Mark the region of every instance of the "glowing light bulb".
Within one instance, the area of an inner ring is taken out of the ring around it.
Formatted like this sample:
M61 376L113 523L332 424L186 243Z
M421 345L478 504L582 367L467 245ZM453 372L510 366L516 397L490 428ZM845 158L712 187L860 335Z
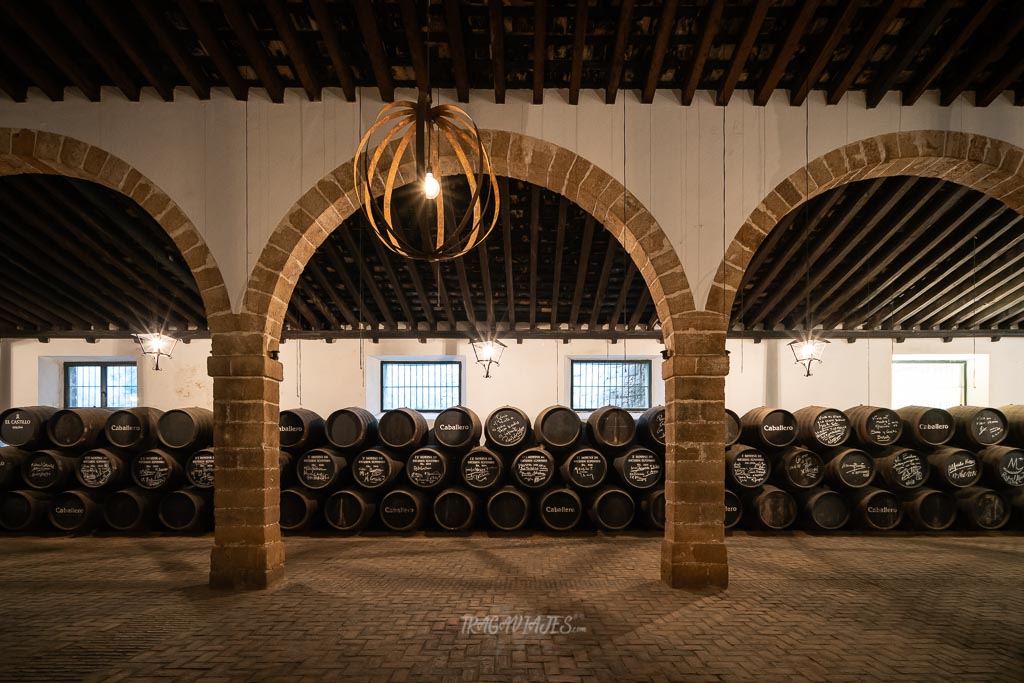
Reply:
M803 357L808 358L814 357L815 349L814 344L807 342L802 345L801 350Z
M426 198L432 200L437 198L441 191L441 187L439 181L435 178L431 172L427 172L423 182L423 188Z
M495 350L493 342L486 342L482 348L481 354L483 360L491 360L494 358Z

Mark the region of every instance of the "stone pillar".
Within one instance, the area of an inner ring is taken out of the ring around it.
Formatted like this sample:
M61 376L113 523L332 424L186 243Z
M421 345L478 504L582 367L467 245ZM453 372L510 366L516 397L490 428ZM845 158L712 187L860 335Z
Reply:
M724 539L725 419L724 382L729 369L725 347L725 320L719 313L693 312L682 317L673 328L671 348L674 354L663 364L663 377L666 382L666 524L661 557L662 580L674 588L709 590L724 588L728 585L728 564Z
M284 580L284 551L279 524L279 384L283 376L281 363L269 357L269 350L277 347L276 340L259 332L220 332L213 335L213 353L208 362L209 375L214 378L215 447L215 542L211 558L210 585L216 588L241 589L265 589Z

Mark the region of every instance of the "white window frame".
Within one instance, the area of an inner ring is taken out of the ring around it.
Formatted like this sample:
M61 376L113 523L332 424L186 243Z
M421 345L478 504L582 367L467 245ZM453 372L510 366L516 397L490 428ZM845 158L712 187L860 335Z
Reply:
M366 409L375 414L382 414L382 362L414 363L431 362L458 362L460 366L460 389L461 401L464 406L469 404L467 376L467 365L465 356L455 355L384 355L368 357L365 370L366 402ZM421 413L429 420L435 418L440 411Z
M659 355L603 355L566 355L563 367L563 394L567 404L571 407L573 391L572 380L572 371L573 361L595 361L608 362L631 361L649 361L651 365L650 398L652 407L664 404L665 398L664 382L660 379L660 370L664 359ZM576 411L584 418L589 415L591 411ZM643 410L631 410L630 412L635 416L642 414Z
M965 390L963 399L966 405L989 405L989 354L892 354L892 365L903 362L922 363L946 363L953 362L964 363L965 369ZM895 374L893 370L891 377L890 399L894 408L902 407L896 404L896 383Z

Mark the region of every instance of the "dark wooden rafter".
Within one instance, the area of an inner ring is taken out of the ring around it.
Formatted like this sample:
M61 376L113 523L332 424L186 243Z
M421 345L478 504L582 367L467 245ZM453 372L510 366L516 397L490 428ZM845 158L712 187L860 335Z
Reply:
M975 106L982 107L987 107L1024 75L1024 60L1020 56L1024 51L1024 37L1018 36L1016 43L1008 50L1008 56L993 69L994 75L982 89L976 90L975 99Z
M49 5L53 14L76 39L100 66L111 80L121 91L129 101L138 101L140 97L140 87L124 67L121 60L111 52L105 39L98 35L79 12L75 4L57 0L49 0Z
M632 260L627 258L628 262L626 266L623 280L615 306L609 320L609 325L610 329L616 329L620 322L625 326L627 321L622 320L622 315L627 302L633 280L638 273L635 265Z
M428 329L437 330L437 320L427 292L424 285L417 266L417 262L407 259L402 259L412 282L421 306L426 322Z
M642 91L641 102L646 103L653 102L655 91L661 79L663 62L667 52L669 41L674 31L678 6L678 0L665 0L659 20L655 41L644 87Z
M609 243L606 251L602 268L592 306L588 326L588 330L594 330L600 321L600 317L605 299L607 288L618 250L617 243L613 241Z
M87 0L91 10L99 19L120 48L164 101L173 101L174 93L174 87L159 70L151 56L146 53L137 36L124 24L122 14L115 9L110 3L103 0Z
M573 44L572 61L569 84L569 104L576 105L579 101L579 95L582 79L583 64L586 46L588 10L589 6L588 0L577 0Z
M569 329L578 329L578 322L587 276L595 226L595 220L588 215L585 222L582 246L580 251L575 285L569 320Z
M352 256L361 275L361 283L370 293L389 329L397 329L396 320L374 277L366 261L362 256L364 252L357 247L350 230L342 229L340 233L345 247ZM368 239L376 239L372 237Z
M983 277L973 284L965 294L954 300L919 324L922 329L932 329L953 326L968 329L975 327L978 323L998 314L994 312L1014 304L1024 298L1024 273L1017 266L1024 262L1024 254L1016 254L1008 274L999 271ZM957 315L969 315L966 319L954 320Z
M202 46L216 67L217 71L222 77L237 100L244 101L248 99L248 86L242 78L237 66L232 62L224 45L211 26L198 0L177 0L178 5L189 24L196 33Z
M372 328L379 328L381 324L378 318L373 313L366 304L362 290L352 279L335 245L331 243L322 248L319 252L326 254L328 263L342 283L352 300L356 301L359 308L359 316L360 322L364 322Z
M320 265L316 259L311 259L306 267L324 292L353 329L357 329L360 327L359 322L353 310L345 302L340 295L335 285L328 279Z
M27 99L27 84L16 79L10 70L0 64L0 90L4 91L13 102L25 102Z
M728 105L739 79L742 74L755 42L771 4L771 0L758 0L750 14L742 39L735 49L731 58L729 67L723 80L719 86L716 99L717 104L721 106ZM889 0L893 3L898 0Z
M532 61L533 65L532 83L533 91L533 104L542 104L545 79L547 20L547 0L535 0L534 7L534 37Z
M341 50L341 44L342 40L325 0L310 0L310 6L316 22L317 29L323 39L328 55L345 97L348 102L356 102L356 84L351 69Z
M462 14L459 0L445 0L445 13L448 36L448 43L453 63L453 71L458 101L464 103L469 102L469 76L465 45Z
M755 105L760 106L766 105L793 57L818 7L820 0L805 0L799 8L783 43L779 46L765 75L756 89L753 100Z
M558 324L559 301L561 294L561 283L562 263L564 259L564 246L569 200L562 195L559 202L558 222L556 227L557 233L555 250L553 256L553 283L551 299L551 327L556 328Z
M686 80L682 86L681 101L683 105L690 105L696 92L713 43L720 29L724 4L724 0L711 0L702 19L699 37L695 49L694 57L688 66Z
M293 25L291 14L283 0L264 0L264 4L278 33L285 45L288 57L310 101L320 100L322 87L308 53Z
M395 87L390 65L381 38L373 6L369 0L356 0L353 4L356 17L369 58L376 82L382 101L387 102L393 102Z
M605 95L605 103L614 105L621 81L625 58L626 47L629 39L634 6L634 0L622 0L620 9L615 41L612 52L612 58L608 67L608 77Z
M51 101L62 101L64 97L63 86L49 69L30 54L24 42L9 33L5 35L0 35L0 53L4 54L16 68L31 80L32 84L40 88ZM19 90L13 90L12 99L18 100ZM26 99L22 95L21 100Z
M495 102L502 105L505 101L506 77L505 64L503 4L502 0L488 0L491 57L493 73L493 84L495 95Z
M301 317L309 324L312 329L317 330L322 329L322 323L311 308L306 302L304 297L310 296L303 283L296 284L296 289L290 301L290 306L294 306L298 311Z
M467 270L465 266L464 257L461 257L454 260L464 312L471 328L478 334L480 333L479 327L468 278Z
M910 30L910 34L906 40L901 40L896 52L884 66L880 74L876 75L867 89L866 100L868 109L876 107L897 81L902 73L917 55L928 40L933 37L954 5L954 0L942 0L925 6L920 17Z
M417 13L415 0L400 0L399 6L410 57L414 70L417 87L421 93L428 93L430 88L427 61L427 56L422 34L421 26Z
M628 330L635 330L640 323L641 318L651 301L651 297L649 289L646 286L642 288L640 297L629 320L628 325Z
M415 325L416 318L413 314L412 309L401 284L391 261L391 252L385 248L382 242L378 239L370 238L369 241L373 243L378 260L397 301L407 323L411 326Z
M507 310L506 316L510 325L514 327L516 323L516 308L515 285L513 273L512 229L509 202L510 196L508 178L500 177L499 184L501 195L504 199L501 203L501 213L503 244L503 257L505 269Z
M496 322L494 302L494 294L492 288L488 249L488 240L486 240L477 247L480 266L480 270L486 313L487 330L488 334L493 334L496 328Z
M1014 3L1012 11L1007 23L999 26L996 38L990 41L986 41L984 48L980 53L972 53L960 69L941 90L940 105L949 106L960 94L969 89L979 74L991 63L1005 54L1011 45L1024 28L1024 3Z
M154 37L161 50L170 60L177 70L191 87L199 99L205 100L210 98L210 85L206 76L202 72L192 55L183 48L176 36L172 35L165 18L160 9L154 6L153 0L136 0L133 5Z
M829 104L837 104L849 89L864 66L874 53L896 19L900 11L906 4L907 0L886 0L877 11L877 17L867 35L857 43L857 49L847 62L843 71L834 79L830 78L830 85L826 99Z
M540 203L541 198L540 187L535 185L531 187L530 209L529 213L530 217L529 294L529 320L530 328L535 329L537 322L537 287L539 251Z
M279 73L272 63L266 49L259 39L250 17L237 0L218 0L226 20L238 40L239 44L253 68L272 102L282 103L284 99L284 88Z
M817 48L805 74L797 81L798 85L790 91L790 103L793 107L802 105L809 93L820 79L822 74L832 58L837 47L852 23L859 7L860 0L850 0L840 5L842 9L837 15Z
M91 101L96 102L100 101L100 87L86 70L81 62L73 57L65 48L65 46L43 21L38 17L31 2L3 2L3 8L16 23L60 70Z

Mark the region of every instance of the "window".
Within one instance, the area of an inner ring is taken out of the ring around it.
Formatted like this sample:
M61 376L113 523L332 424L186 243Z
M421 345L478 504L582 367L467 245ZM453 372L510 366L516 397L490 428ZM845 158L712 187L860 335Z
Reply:
M383 411L404 407L428 413L438 412L462 403L461 381L462 365L460 361L419 361L413 362L381 361L381 407Z
M64 396L65 408L94 407L113 408L134 407L138 406L138 391L137 368L135 363L69 363L64 364L65 389Z
M943 408L967 404L967 394L968 360L894 360L892 368L892 407L915 405Z
M601 361L571 360L571 404L574 411L588 412L607 405L614 405L630 411L642 411L651 407L651 361L647 360Z

